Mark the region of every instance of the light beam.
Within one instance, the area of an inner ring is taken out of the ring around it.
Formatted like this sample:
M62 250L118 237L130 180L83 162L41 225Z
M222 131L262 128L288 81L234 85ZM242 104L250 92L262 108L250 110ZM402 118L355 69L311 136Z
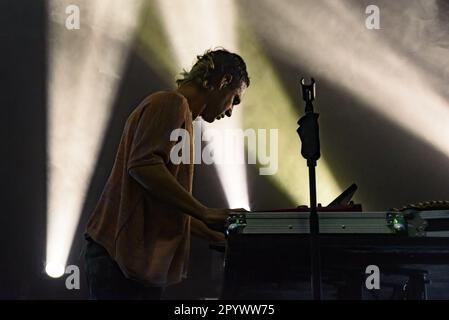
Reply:
M49 108L48 113L48 200L47 226L46 271L50 276L60 276L67 260L86 194L104 134L105 128L111 113L110 108L114 98L127 54L141 0L122 1L118 0L48 0L49 21L48 28L48 72L49 76L48 91ZM65 8L70 5L77 5L80 10L80 29L68 30L65 25L67 16Z
M235 6L233 1L213 1L205 0L183 1L168 1L160 0L158 3L163 22L179 67L189 70L197 54L201 54L207 49L218 47L224 47L231 51L237 51ZM246 174L245 164L228 166L224 164L215 164L229 206L233 208L249 208ZM241 112L236 110L231 117L225 121L213 122L213 128L219 130L241 128ZM232 150L237 153L236 158L242 159L244 164L244 149ZM212 149L223 148L212 141ZM206 136L210 124L204 122Z

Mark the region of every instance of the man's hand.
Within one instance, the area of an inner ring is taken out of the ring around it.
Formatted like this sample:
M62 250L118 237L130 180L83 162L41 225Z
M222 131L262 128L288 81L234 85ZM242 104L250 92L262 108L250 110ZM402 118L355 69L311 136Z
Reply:
M220 224L224 225L231 212L231 210L229 209L225 209L207 208L202 214L200 218L206 225L220 225Z
M192 217L191 220L191 233L207 241L219 243L225 241L224 230L227 218L228 218L231 212L247 212L244 208L232 209L222 209L206 208L201 214L202 220Z
M227 220L231 212L246 212L246 210L242 208L234 209L225 209L207 208L201 215L201 220L210 228L214 230L221 231L223 231Z
M246 210L242 208L234 209L225 209L207 208L203 213L201 216L201 220L207 225L225 225L227 219L231 213L232 212L245 212Z

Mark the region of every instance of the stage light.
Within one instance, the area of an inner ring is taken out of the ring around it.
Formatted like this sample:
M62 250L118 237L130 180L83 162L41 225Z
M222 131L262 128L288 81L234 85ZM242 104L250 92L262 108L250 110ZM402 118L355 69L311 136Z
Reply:
M205 0L183 1L167 1L159 0L158 4L165 30L170 40L171 48L175 55L179 69L183 68L189 70L198 54L202 54L205 50L217 47L223 47L231 51L238 51L236 32L236 17L234 1L213 1ZM229 207L234 208L249 208L246 172L245 164L235 165L215 164ZM220 130L241 128L241 111L237 109L230 118L215 122L211 125L203 121L206 137L208 129ZM232 151L236 153L236 158L241 159L244 164L244 148ZM224 147L211 142L211 148L216 149Z
M277 57L308 68L318 77L325 79L364 102L365 105L381 115L388 121L395 123L419 139L429 144L449 157L449 127L449 114L448 91L439 92L435 83L442 83L441 79L434 78L434 73L425 71L428 66L435 67L435 60L443 68L447 68L447 56L449 52L443 41L447 43L448 33L444 27L437 28L440 39L434 43L428 43L425 37L421 37L422 33L417 34L409 33L402 27L403 33L395 33L396 38L391 39L383 23L390 20L390 26L404 25L400 15L392 17L389 13L389 4L384 1L380 12L381 22L381 30L368 30L365 25L365 7L350 1L313 1L287 2L281 6L273 6L271 1L246 1L247 10L252 13L249 18L259 31L258 34L278 49L274 53ZM418 15L424 2L408 1L395 1L395 6ZM421 42L426 51L432 49L428 56L423 52L414 53L408 46L412 41L417 48ZM439 7L434 0L425 3L434 10Z
M160 10L156 1L147 1L143 6L141 14L140 24L136 33L136 40L134 48L141 59L162 79L168 83L174 83L174 79L180 72L179 66L168 35L167 34L163 24L161 15L159 14Z
M45 270L46 272L50 277L55 278L59 278L64 274L65 270L65 268L63 264L62 264L50 262L46 264Z
M48 112L48 204L47 221L46 272L51 276L57 277L64 269L92 174L96 162L106 126L111 113L110 108L114 98L137 20L141 0L122 1L118 0L105 1L101 0L48 0L48 96L49 105ZM80 14L80 29L70 30L66 28L66 9L69 5L78 7Z
M309 193L308 170L305 159L300 154L301 145L296 130L298 126L297 121L303 113L303 108L295 108L294 104L302 104L299 82L299 74L297 79L298 85L297 101L291 101L276 71L263 51L256 37L251 34L248 27L242 24L239 30L241 49L241 53L245 56L253 81L245 97L245 105L242 109L244 128L256 127L265 128L279 128L279 141L278 145L279 155L279 167L277 173L268 177L289 197L292 203L305 205L309 205ZM322 156L318 163L316 172L317 178L317 200L324 205L328 203L341 193L342 189L336 181L326 162L325 150L322 150Z

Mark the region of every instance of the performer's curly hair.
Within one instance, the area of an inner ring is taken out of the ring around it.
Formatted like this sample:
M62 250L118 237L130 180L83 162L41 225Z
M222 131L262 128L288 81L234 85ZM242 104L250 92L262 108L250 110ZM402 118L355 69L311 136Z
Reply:
M210 88L218 82L226 74L232 75L231 88L238 88L242 83L242 82L249 86L250 82L245 63L243 59L239 55L229 52L223 48L219 48L214 50L208 50L202 55L197 55L197 61L188 73L185 69L181 74L181 78L176 80L178 87L187 82L193 82L204 88Z

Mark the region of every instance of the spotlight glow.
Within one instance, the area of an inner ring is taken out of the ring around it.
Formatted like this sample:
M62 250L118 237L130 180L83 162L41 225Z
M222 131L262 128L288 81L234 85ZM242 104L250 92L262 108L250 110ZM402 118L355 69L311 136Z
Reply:
M59 278L64 274L65 270L65 269L64 265L58 263L50 262L46 264L45 270L46 272L50 277L55 278Z
M57 276L67 261L72 241L78 222L85 196L110 114L110 108L126 58L129 41L132 37L141 0L122 1L118 0L105 1L101 0L48 0L49 20L48 31L49 73L48 96L49 105L48 116L48 202L46 259L48 263L46 270L52 276ZM65 26L66 15L65 8L70 5L77 5L80 9L80 30L68 30Z
M166 31L171 41L171 45L181 68L190 69L196 55L203 53L207 49L221 46L231 51L237 51L235 8L233 1L213 1L205 0L183 1L171 1L159 0L158 3ZM249 209L249 205L245 164L228 166L224 164L215 164L216 168L230 208L245 208ZM232 117L222 121L214 122L212 126L204 121L205 135L209 127L218 130L241 128L241 113L237 109ZM240 150L232 150L237 153L236 158L242 159L241 163L244 163L244 147ZM223 147L216 145L211 141L212 149Z
M294 106L280 80L278 75L258 43L257 38L251 35L247 27L242 25L239 33L241 37L240 41L242 54L247 58L248 67L251 71L251 76L258 81L253 82L245 98L245 105L243 109L243 120L245 127L279 128L279 142L278 146L279 154L279 168L276 174L268 177L289 197L293 203L309 205L309 197L308 170L305 159L300 154L300 141L296 132L298 119L300 115ZM318 163L316 172L317 184L317 198L318 202L325 204L334 199L342 191L326 162L325 150L322 150L322 156ZM298 94L298 104L300 98Z

